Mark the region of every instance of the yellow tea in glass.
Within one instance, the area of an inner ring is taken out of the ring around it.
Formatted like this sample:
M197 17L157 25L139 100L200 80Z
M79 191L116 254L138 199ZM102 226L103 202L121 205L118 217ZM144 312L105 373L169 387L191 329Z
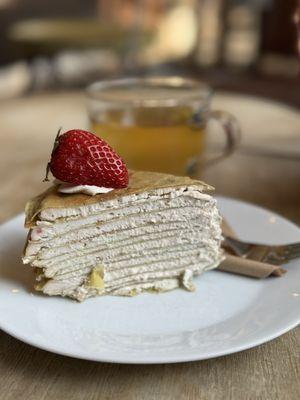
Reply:
M182 175L200 175L206 148L206 126L208 118L214 113L209 110L211 90L202 83L177 77L160 78L135 78L95 83L88 88L88 109L92 132L104 139L119 153L131 169L154 171ZM228 129L224 129L230 140L234 134L232 124L228 124ZM215 114L212 116L220 118L220 115ZM231 149L234 141L230 145Z

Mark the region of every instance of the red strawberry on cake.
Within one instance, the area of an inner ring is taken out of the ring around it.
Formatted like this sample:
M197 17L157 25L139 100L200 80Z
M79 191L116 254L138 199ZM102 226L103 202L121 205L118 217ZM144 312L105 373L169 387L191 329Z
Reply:
M125 188L128 184L128 172L126 166L120 157L104 140L89 132L84 130L74 129L57 135L52 153L50 162L48 166L53 175L59 180L76 185L89 185L112 188Z

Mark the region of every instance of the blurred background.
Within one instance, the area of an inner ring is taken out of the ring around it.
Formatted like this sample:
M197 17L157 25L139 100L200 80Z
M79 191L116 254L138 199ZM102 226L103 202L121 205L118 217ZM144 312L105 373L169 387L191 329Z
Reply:
M0 151L1 208L0 221L22 210L27 199L45 188L42 182L44 170L59 125L65 129L89 127L84 89L91 82L119 77L159 75L179 75L203 80L215 89L212 107L230 112L236 116L242 128L242 141L234 155L206 169L203 178L216 187L218 194L242 199L266 206L300 222L300 167L300 121L299 58L297 54L297 40L296 11L299 0L56 0L0 0ZM11 202L17 186L22 188Z
M292 84L298 73L299 68L297 54L297 34L293 18L298 0L108 0L53 0L49 1L33 0L0 0L0 99L52 88L79 88L94 80L126 75L157 74L187 74L206 79L215 87L273 96L294 104L299 101L299 90Z

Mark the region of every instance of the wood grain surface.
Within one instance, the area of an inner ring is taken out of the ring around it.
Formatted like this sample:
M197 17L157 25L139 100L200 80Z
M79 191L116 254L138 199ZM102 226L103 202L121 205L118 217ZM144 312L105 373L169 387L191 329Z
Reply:
M49 353L29 346L0 331L0 400L34 399L41 400L73 399L88 400L104 399L141 400L158 399L175 400L179 399L224 400L282 399L295 400L300 398L300 327L264 345L236 354L206 361L168 365L157 365L143 366L107 364L78 360ZM0 223L22 211L26 200L44 188L42 181L45 166L57 127L61 125L66 128L87 126L83 95L63 93L54 95L42 95L0 103L0 177L1 181L0 202ZM280 213L300 224L300 161L250 156L237 152L234 156L206 171L205 180L217 187L217 193L256 203ZM233 103L235 113L238 114L238 96L235 104L231 96L226 104L226 94L216 99L220 107ZM259 126L260 117L264 118L259 106L255 114L255 123ZM252 134L246 129L255 129L245 121L241 121L245 128L245 135ZM283 128L289 130L286 135L294 129L290 126ZM272 131L271 120L267 130ZM249 113L253 111L249 104Z

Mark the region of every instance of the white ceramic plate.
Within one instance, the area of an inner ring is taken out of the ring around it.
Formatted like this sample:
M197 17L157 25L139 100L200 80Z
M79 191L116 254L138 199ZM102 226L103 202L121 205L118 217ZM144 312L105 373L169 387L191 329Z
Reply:
M253 347L275 338L296 326L300 320L300 270L299 261L293 261L287 266L288 272L283 278L269 278L265 280L257 280L215 271L208 272L196 279L197 290L194 294L180 289L160 295L146 294L131 298L119 297L101 297L88 300L81 304L67 299L53 298L31 293L32 283L32 276L29 268L21 264L20 257L26 233L23 227L23 216L19 216L0 226L0 328L15 337L34 346L57 353L90 360L124 363L167 363L205 359L232 353ZM222 213L229 220L233 227L242 238L273 243L300 241L300 229L289 221L267 210L234 200L220 198L219 202Z

